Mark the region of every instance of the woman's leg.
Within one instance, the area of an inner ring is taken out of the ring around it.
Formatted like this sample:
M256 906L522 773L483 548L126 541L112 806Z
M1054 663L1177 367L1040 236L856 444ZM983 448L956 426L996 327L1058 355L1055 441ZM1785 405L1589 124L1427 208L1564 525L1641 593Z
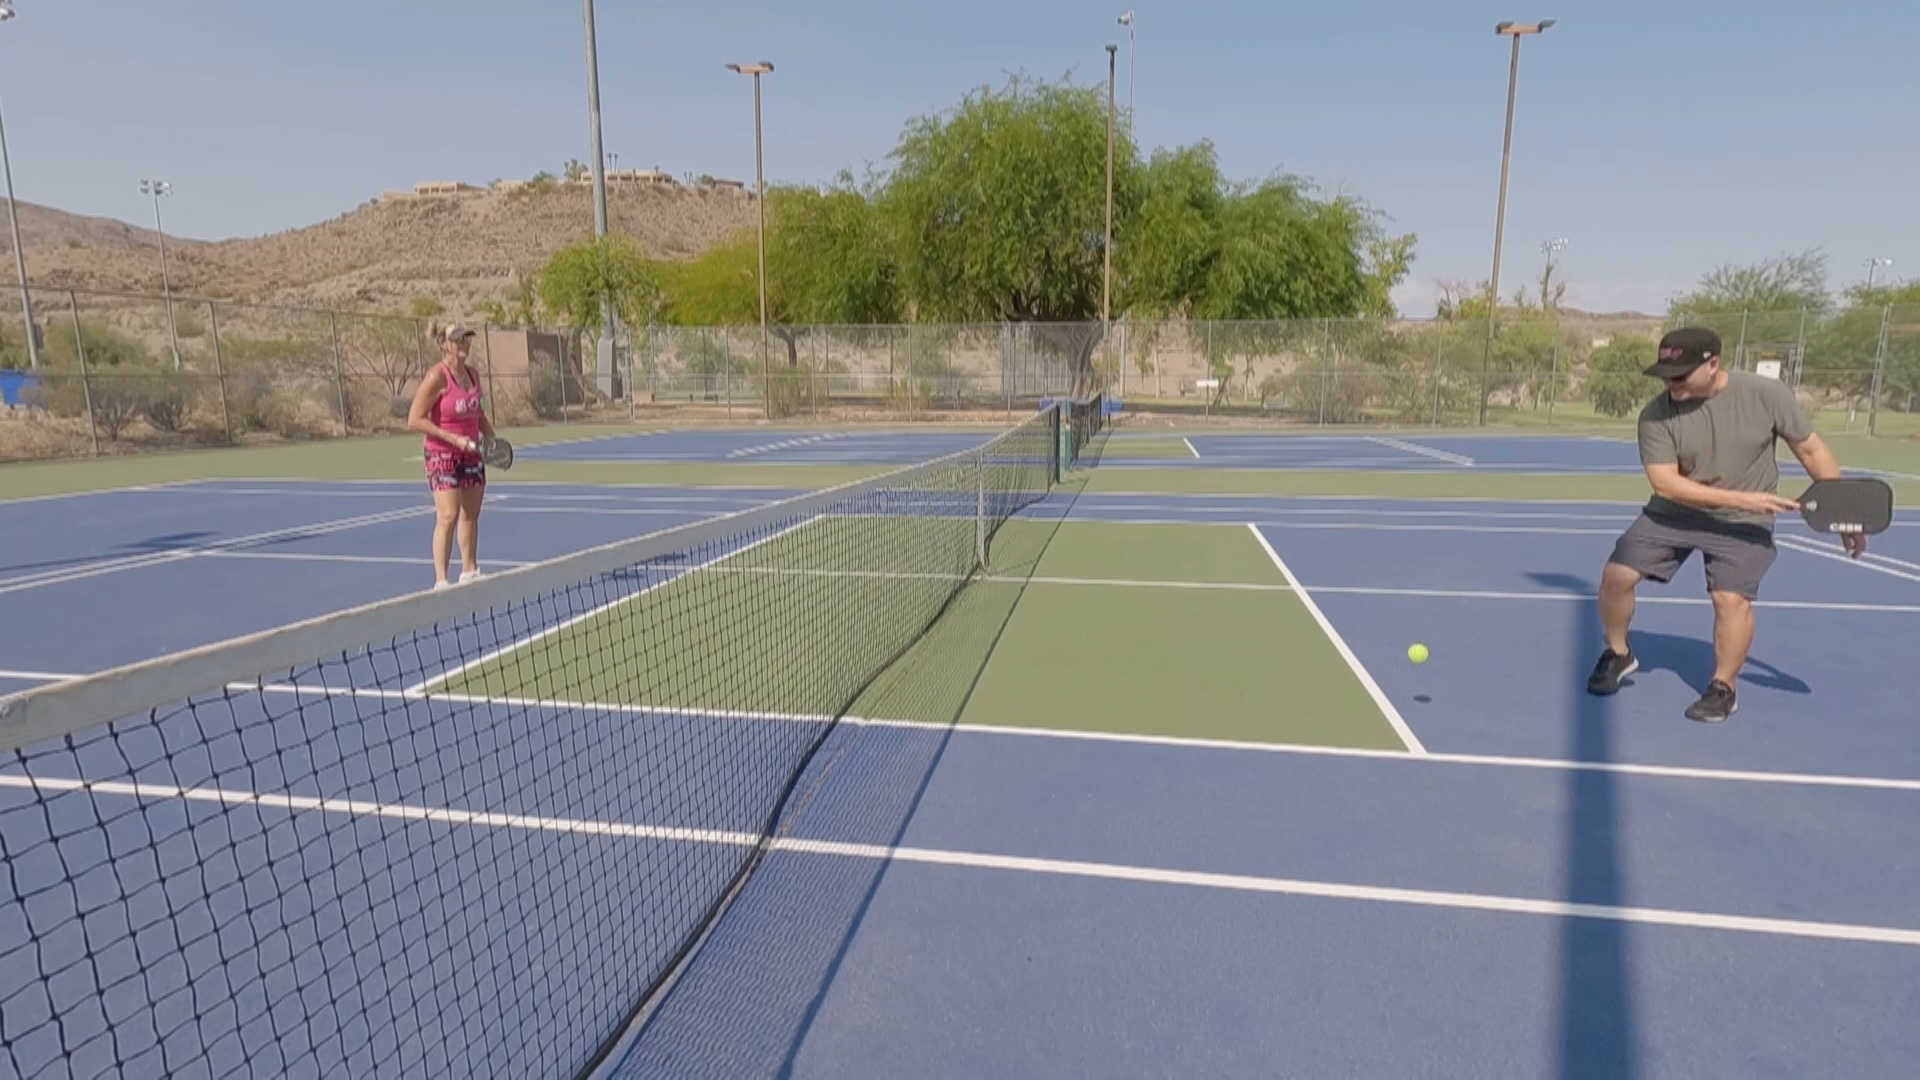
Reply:
M462 558L462 579L479 574L477 548L478 518L480 514L484 493L484 485L458 489L459 502L458 537Z
M436 516L432 539L432 554L436 587L446 585L448 581L448 568L456 523L460 510L460 489L436 488L433 492Z

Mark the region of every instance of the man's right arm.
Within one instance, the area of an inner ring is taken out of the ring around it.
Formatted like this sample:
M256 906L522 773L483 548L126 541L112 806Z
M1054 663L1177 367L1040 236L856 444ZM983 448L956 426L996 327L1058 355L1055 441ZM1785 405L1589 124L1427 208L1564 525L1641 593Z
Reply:
M1677 464L1669 462L1648 462L1644 467L1654 493L1674 503L1700 509L1730 509L1761 513L1798 511L1798 503L1769 492L1753 492L1722 489L1702 484L1681 475Z
M1650 485L1656 495L1673 503L1701 510L1729 509L1760 513L1770 513L1798 509L1797 504L1769 493L1728 490L1699 483L1681 474L1670 430L1661 422L1643 416L1638 429L1638 444L1641 460Z

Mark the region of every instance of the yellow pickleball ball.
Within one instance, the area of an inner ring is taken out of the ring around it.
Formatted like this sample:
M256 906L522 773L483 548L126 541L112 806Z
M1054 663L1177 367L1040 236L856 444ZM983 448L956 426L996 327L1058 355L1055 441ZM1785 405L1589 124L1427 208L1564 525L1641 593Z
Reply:
M1408 648L1408 657L1414 664L1423 664L1429 659L1429 650L1425 645L1416 643Z

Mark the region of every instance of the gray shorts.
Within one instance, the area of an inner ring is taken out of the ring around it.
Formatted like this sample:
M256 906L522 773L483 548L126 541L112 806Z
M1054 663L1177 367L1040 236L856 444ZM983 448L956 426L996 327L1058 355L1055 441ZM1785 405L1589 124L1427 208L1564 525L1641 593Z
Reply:
M1695 550L1702 552L1709 591L1734 593L1749 600L1756 599L1761 581L1777 556L1772 531L1762 526L1730 524L1704 526L1657 519L1644 512L1617 540L1609 561L1631 568L1647 578L1665 584Z

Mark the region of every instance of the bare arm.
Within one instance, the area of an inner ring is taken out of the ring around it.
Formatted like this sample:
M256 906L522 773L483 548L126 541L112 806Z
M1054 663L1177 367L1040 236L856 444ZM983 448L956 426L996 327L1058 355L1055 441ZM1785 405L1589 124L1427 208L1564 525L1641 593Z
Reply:
M1675 503L1701 509L1730 509L1766 513L1798 510L1796 502L1770 493L1726 490L1702 484L1682 475L1676 463L1653 463L1644 466L1649 481L1656 494Z
M1840 468L1831 450L1817 433L1812 433L1799 442L1788 441L1788 448L1813 480L1838 479L1841 475Z
M1797 442L1789 440L1788 445L1793 454L1813 480L1838 479L1841 475L1837 460L1830 449L1817 433L1810 432L1807 437ZM1852 557L1858 559L1865 550L1867 539L1864 534L1854 533L1842 535L1842 544Z
M441 440L452 446L473 449L467 438L447 432L434 423L429 416L432 405L443 389L444 379L438 368L427 374L416 391L409 411L408 425L410 429Z

